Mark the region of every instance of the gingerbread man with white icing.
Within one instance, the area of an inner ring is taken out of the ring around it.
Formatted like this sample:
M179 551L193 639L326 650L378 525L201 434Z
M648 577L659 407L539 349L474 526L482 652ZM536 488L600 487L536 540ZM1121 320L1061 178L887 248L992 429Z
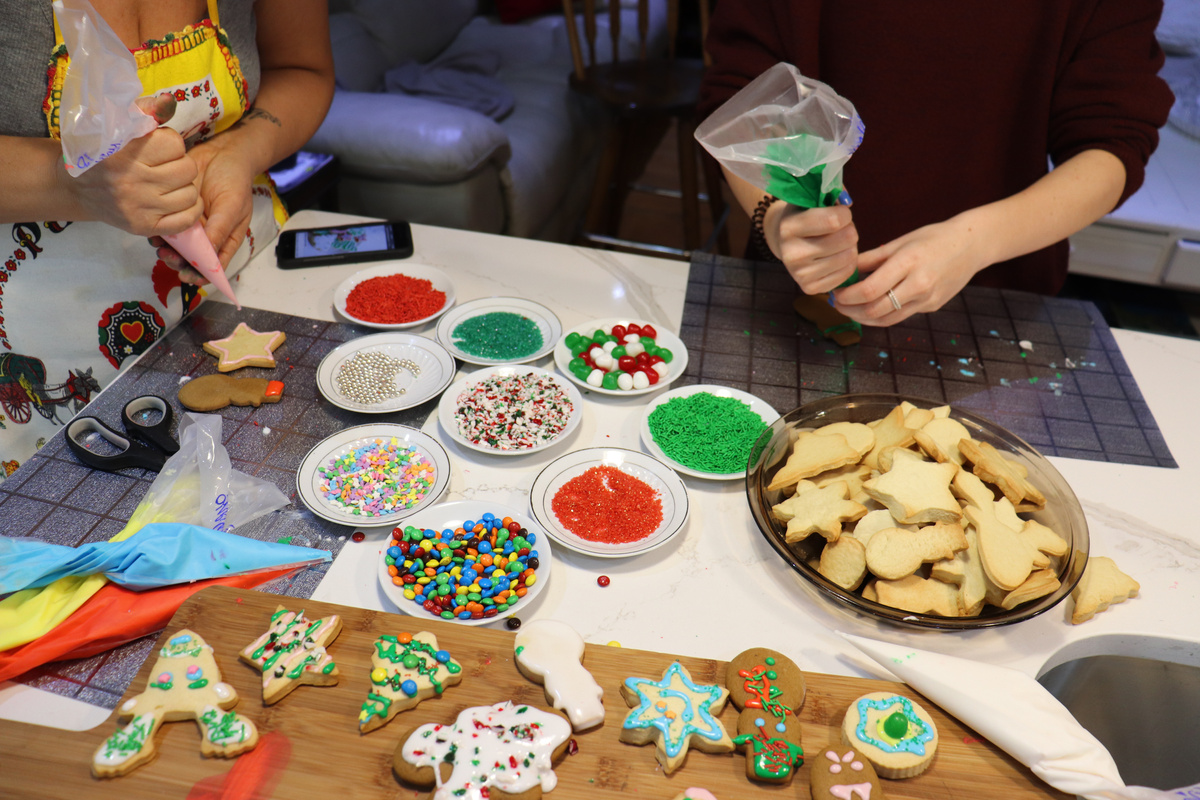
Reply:
M602 702L603 690L582 663L585 647L582 637L567 624L553 620L538 620L526 624L516 635L514 642L516 661L519 670L528 678L544 685L547 701L566 714L575 731L586 730L602 723L606 712Z

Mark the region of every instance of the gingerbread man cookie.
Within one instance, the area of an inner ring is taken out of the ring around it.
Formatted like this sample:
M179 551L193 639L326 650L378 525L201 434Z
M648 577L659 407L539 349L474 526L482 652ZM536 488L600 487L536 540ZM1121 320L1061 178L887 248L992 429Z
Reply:
M723 753L732 752L735 746L718 718L728 699L730 693L722 686L695 683L687 670L678 662L673 662L665 671L661 679L629 677L621 685L621 694L632 710L623 722L620 739L628 744L642 745L652 743L656 745L656 756L668 774L683 765L691 744L704 752Z
M303 611L294 613L279 605L272 616L269 629L240 653L240 658L263 673L263 700L266 705L273 704L301 684L325 686L337 684L339 673L336 664L326 651L326 646L335 639L342 627L341 617L334 615L312 621L305 617Z
M221 373L215 373L194 378L181 386L178 393L179 402L190 410L200 412L217 411L230 405L258 407L265 403L278 403L282 397L285 385L281 381L262 378L238 378Z
M435 634L423 631L415 634L404 632L396 636L384 635L375 640L370 677L372 687L359 715L359 730L364 734L384 725L400 712L414 707L423 700L441 694L447 687L460 683L462 676L462 666L452 659L448 651L439 649Z
M253 748L259 739L257 729L250 720L229 710L238 702L238 695L231 685L223 682L211 648L199 635L185 629L177 632L159 652L146 690L126 701L119 709L119 718L129 723L114 733L95 750L92 763L92 773L100 778L120 776L153 759L157 753L155 737L163 722L194 719L202 731L201 752L204 756L232 757Z
M823 748L812 765L810 788L812 800L882 800L884 796L878 777L868 760L860 753L848 746Z
M546 697L553 707L565 712L577 732L603 723L605 711L602 701L603 691L582 663L585 648L583 639L570 625L554 620L537 620L523 626L516 635L514 642L516 663L520 672L532 680L544 685Z
M247 366L274 367L276 363L273 352L286 341L286 335L281 331L257 332L243 322L239 322L233 333L227 337L202 343L202 348L210 354L218 357L217 369L221 372L228 372Z
M798 666L784 655L766 648L753 648L742 653L731 660L727 668L726 686L734 703L741 711L738 724L738 736L733 739L734 744L745 749L747 777L752 780L776 783L788 783L804 762L801 744L801 725L796 715L804 700L806 689L804 677Z

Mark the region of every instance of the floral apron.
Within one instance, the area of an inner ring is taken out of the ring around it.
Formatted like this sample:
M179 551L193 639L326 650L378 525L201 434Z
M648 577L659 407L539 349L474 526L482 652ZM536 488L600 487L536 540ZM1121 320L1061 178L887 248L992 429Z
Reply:
M8 476L136 356L141 354L201 301L210 288L181 284L178 273L164 265L147 239L98 222L31 221L11 225L12 250L0 250L0 478ZM219 21L216 0L207 0L208 18L134 52L145 95L173 92L178 110L168 125L181 133L189 146L231 127L248 108L247 84ZM272 241L287 216L268 177L263 174L253 181L253 219L246 239L229 267L230 276L243 266L258 248ZM47 73L49 85L43 107L52 139L59 139L58 113L63 78L69 59L56 24L56 44Z

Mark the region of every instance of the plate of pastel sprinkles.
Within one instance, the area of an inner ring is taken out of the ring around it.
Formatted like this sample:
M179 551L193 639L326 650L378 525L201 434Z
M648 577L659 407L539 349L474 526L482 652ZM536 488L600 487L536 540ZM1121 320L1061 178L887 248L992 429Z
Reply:
M384 594L401 612L420 617L434 617L467 625L481 625L507 617L528 606L547 584L552 560L549 538L529 516L495 503L480 501L458 501L439 504L422 512L407 525L397 526L385 543L377 564L377 575Z
M689 512L689 502L686 488L681 478L669 467L653 457L638 451L612 447L598 447L579 450L562 456L545 467L535 480L530 493L530 502L534 517L559 544L583 554L613 558L639 555L660 547L682 530Z
M539 450L561 441L578 426L582 412L582 397L577 389L551 372L532 366L501 366L478 370L461 379L441 395L438 411L439 423L456 442L476 451L498 455L519 455Z
M673 389L648 403L641 420L640 432L643 443L654 455L684 474L707 479L731 480L744 478L755 441L780 416L769 404L751 394L727 387L701 384Z
M484 366L532 362L548 354L563 331L561 323L553 311L538 303L516 297L492 297L478 299L460 305L445 314L439 321L436 331L436 339L458 359L467 363Z
M348 428L320 442L303 459L297 473L297 489L303 501L314 514L329 521L350 526L393 523L435 502L447 486L450 471L449 458L440 444L425 433L407 426L380 423Z

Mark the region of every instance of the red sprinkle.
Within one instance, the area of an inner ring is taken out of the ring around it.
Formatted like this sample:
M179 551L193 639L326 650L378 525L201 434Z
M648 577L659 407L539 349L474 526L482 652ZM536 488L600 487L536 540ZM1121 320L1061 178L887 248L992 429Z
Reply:
M444 292L434 289L430 280L413 278L403 274L370 278L356 285L349 293L346 300L346 310L352 316L363 321L384 324L402 324L426 318L438 312L445 303L446 297Z
M646 538L656 530L663 520L662 503L658 493L645 482L611 466L597 466L566 482L555 495L551 503L554 514L570 532L588 541L613 544L633 542Z
M610 578L606 575L602 575L597 578L597 582L599 586L603 587L607 587L611 582Z

